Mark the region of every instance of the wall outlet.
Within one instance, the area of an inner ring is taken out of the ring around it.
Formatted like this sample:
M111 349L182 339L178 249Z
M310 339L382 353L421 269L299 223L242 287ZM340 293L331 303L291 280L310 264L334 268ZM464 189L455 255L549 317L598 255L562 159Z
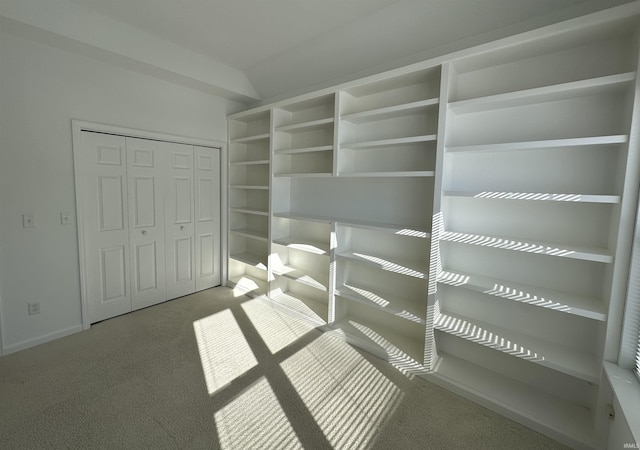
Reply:
M40 303L38 302L29 302L28 305L28 314L31 315L39 314L40 312Z

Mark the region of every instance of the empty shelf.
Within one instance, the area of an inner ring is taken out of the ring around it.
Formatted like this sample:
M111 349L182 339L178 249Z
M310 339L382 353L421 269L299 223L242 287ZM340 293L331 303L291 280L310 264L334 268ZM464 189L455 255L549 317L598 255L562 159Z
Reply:
M511 330L452 314L443 313L436 317L434 323L434 328L444 333L458 337L493 349L564 373L581 379L597 385L600 379L600 368L595 356L583 353L573 348L563 347L557 343L548 342Z
M526 241L516 240L512 238L506 238L448 231L442 234L441 240L450 242L487 247L552 256L606 263L613 263L613 256L606 249L580 247L554 244L535 241Z
M600 195L580 194L558 193L529 193L507 192L483 191L447 191L442 194L447 197L458 197L484 199L515 200L532 201L578 202L589 203L602 203L615 204L620 203L621 197L617 195Z
M317 254L328 254L330 249L328 248L330 247L329 243L314 241L311 240L293 237L285 237L272 240L274 243L298 250L310 253Z
M476 152L490 152L515 151L550 148L575 147L600 145L623 144L628 141L628 135L611 135L607 136L600 136L576 138L557 139L501 143L458 146L446 146L446 152L453 153Z
M605 321L607 316L604 303L599 300L582 296L574 295L551 289L523 284L480 275L457 271L442 271L437 279L438 282L449 286L453 286L497 297L504 298L538 307L546 308L565 313L601 321Z
M592 95L613 90L632 83L635 79L635 72L619 74L542 87L482 97L454 102L449 104L449 109L456 114L471 113L497 109L565 99L583 95Z
M355 251L340 252L337 257L373 266L379 269L395 273L422 279L428 278L429 267L427 263L423 264L412 262L393 260L386 257L377 256Z

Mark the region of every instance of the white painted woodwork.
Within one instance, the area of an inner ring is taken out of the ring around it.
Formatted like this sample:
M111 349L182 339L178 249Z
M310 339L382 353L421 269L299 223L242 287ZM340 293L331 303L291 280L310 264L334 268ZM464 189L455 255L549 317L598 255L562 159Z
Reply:
M169 298L174 298L186 295L195 291L195 226L194 163L194 154L192 146L170 143L163 143L165 148L166 168L165 188L166 192L165 209L166 270L167 292Z
M220 225L221 197L220 176L220 150L194 146L195 171L194 169L195 182L195 223L196 291L198 291L220 285L221 281L220 252L221 254Z
M79 135L76 168L79 184L78 194L85 213L81 218L82 240L88 324L218 285L221 281L220 246L221 216L220 149L157 140L81 131Z
M92 323L131 311L129 217L127 186L127 159L125 137L86 132L81 134L81 151L76 153L81 158L75 162L83 184L77 190L84 212L83 221L85 274L85 292L88 308L88 319Z
M602 448L607 391L602 378L602 361L611 357L607 349L624 300L620 287L628 262L622 244L629 241L629 199L637 195L638 164L631 104L636 96L639 10L630 18L620 10L617 17L596 17L552 33L541 32L440 61L442 66L431 61L229 116L231 156L230 246L238 283L245 277L268 281L253 292L270 297L275 305L313 323L326 323L349 341L423 376L574 447ZM260 197L244 194L260 190L269 195ZM244 167L260 167L251 173Z
M237 291L251 295L267 294L268 288L269 231L271 154L270 140L271 132L271 116L268 111L249 116L241 120L228 121L228 133L230 138L229 151L229 233L227 242L229 257L229 284L233 285Z
M165 257L164 192L163 186L164 164L163 150L158 142L144 139L126 138L129 209L129 224L131 297L133 310L153 305L167 300L164 265Z

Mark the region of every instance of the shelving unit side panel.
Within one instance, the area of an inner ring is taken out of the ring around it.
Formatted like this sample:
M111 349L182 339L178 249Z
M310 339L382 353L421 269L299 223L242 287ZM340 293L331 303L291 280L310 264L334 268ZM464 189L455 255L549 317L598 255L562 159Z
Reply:
M623 195L617 227L612 231L611 238L615 243L616 260L608 277L611 282L609 291L605 291L604 295L611 299L609 305L609 312L610 318L603 347L604 360L615 361L619 355L625 355L621 351L620 330L623 324L624 314L624 308L627 286L627 279L631 262L634 234L634 226L637 219L639 205L640 165L640 77L636 76L634 94L631 100L633 106L630 112L630 127L626 158L626 167L620 171L620 179L623 183ZM640 69L640 35L636 34L635 41L634 61L637 65L636 70Z
M272 214L275 213L289 212L291 209L291 179L277 177L279 178L272 178L271 183L272 187L270 191L271 195L270 197L271 201L271 210Z

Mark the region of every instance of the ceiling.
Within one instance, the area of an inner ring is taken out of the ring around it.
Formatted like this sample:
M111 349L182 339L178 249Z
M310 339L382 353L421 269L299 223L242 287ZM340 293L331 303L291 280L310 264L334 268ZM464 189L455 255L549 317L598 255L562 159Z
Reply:
M137 62L148 72L157 67L157 75L247 103L295 94L396 67L455 50L624 3L628 0L0 0L0 14L14 26L20 23L63 37L67 47L70 41L83 43L90 47L104 50L101 54L116 63Z

